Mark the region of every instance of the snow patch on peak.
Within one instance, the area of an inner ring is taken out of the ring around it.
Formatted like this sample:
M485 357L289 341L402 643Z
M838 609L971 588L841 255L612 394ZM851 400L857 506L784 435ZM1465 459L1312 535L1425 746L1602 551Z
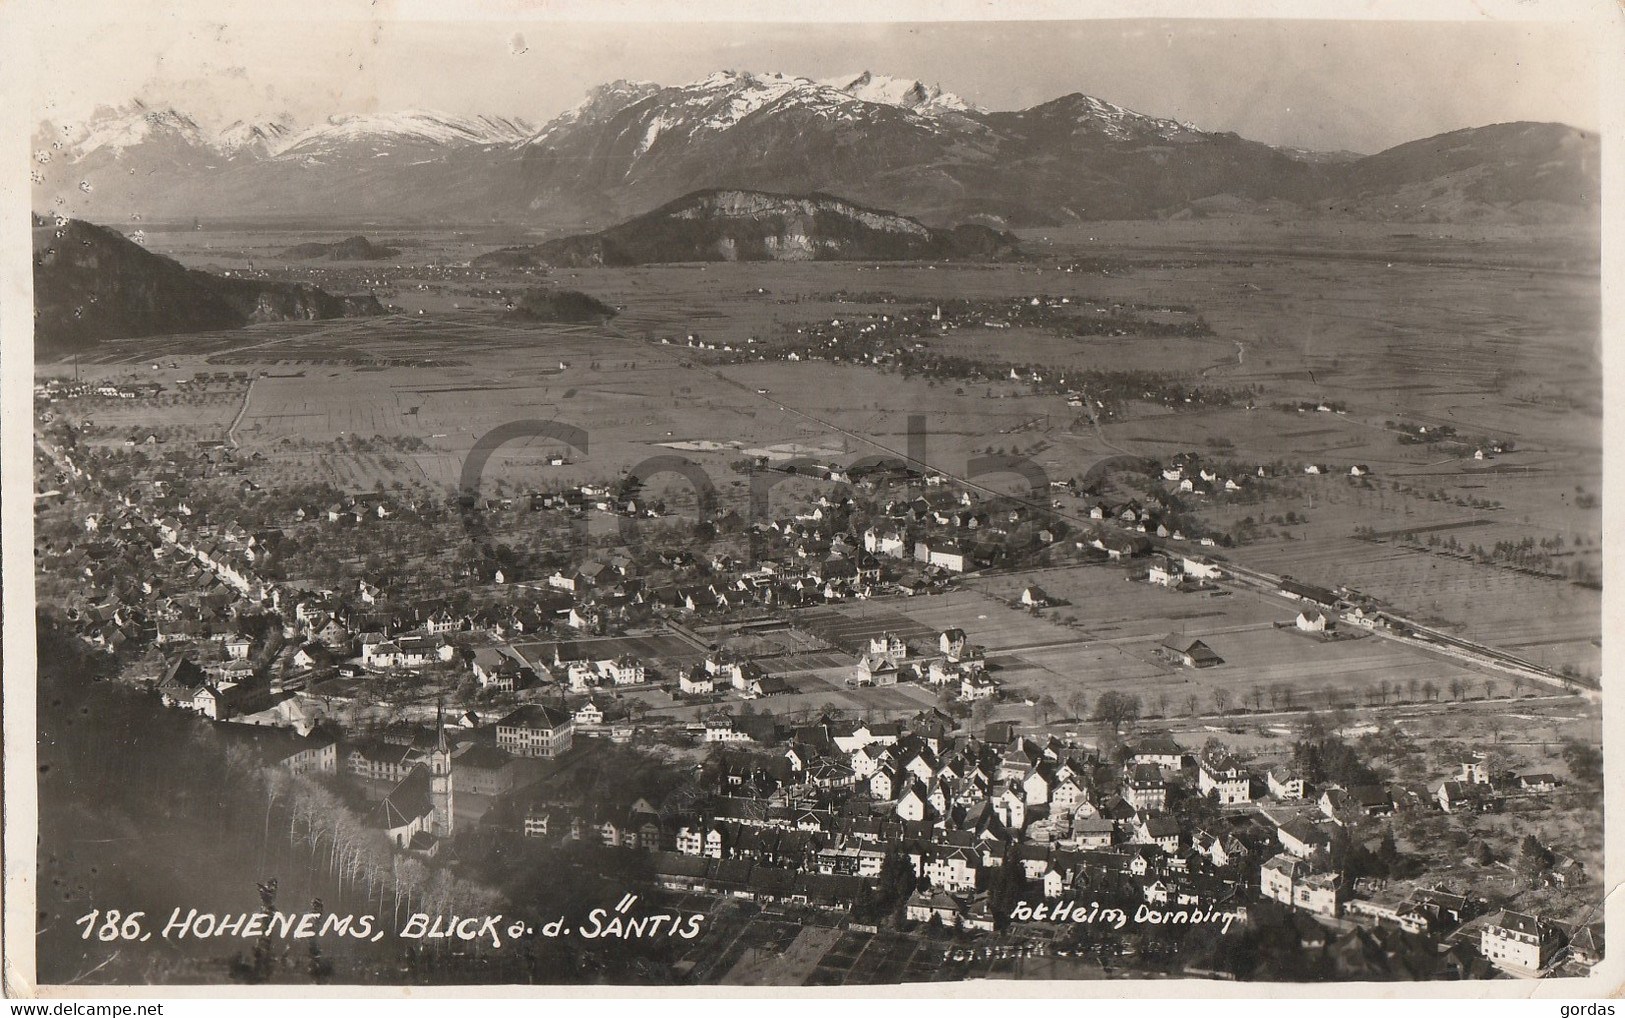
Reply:
M170 107L153 108L138 99L117 107L98 107L88 120L76 126L68 126L62 133L71 158L81 158L100 149L116 154L129 147L166 137L199 147L206 145L202 129L193 118Z
M866 70L859 74L826 79L817 83L846 94L865 102L893 106L925 113L948 111L963 112L974 110L974 106L955 94L943 90L937 85L927 85L919 80L876 75Z
M409 110L392 113L335 116L298 134L289 140L277 153L308 155L356 144L427 143L448 146L487 146L516 144L530 138L535 128L521 120L485 115L461 116L431 111Z
M228 155L246 151L256 151L267 154L274 154L296 135L294 129L289 126L291 119L287 114L236 121L217 132L214 139L214 146L223 153Z
M1073 110L1076 122L1081 126L1092 128L1120 140L1131 140L1149 133L1168 139L1200 132L1194 125L1176 120L1148 116L1082 93L1074 93L1055 102L1067 102Z

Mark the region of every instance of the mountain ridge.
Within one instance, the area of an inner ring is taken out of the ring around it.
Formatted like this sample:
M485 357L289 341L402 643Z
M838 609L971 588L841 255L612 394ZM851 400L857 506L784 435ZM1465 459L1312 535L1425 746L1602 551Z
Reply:
M286 214L452 221L473 218L564 229L617 220L704 188L730 188L781 193L826 192L940 225L975 220L1007 227L1175 215L1202 200L1228 194L1245 203L1285 203L1301 215L1468 220L1569 220L1595 214L1599 160L1597 136L1558 124L1491 125L1451 132L1364 156L1282 148L1137 112L1077 91L1014 111L984 111L933 84L869 73L817 80L780 74L722 71L680 86L620 80L591 88L581 103L536 128L517 118L439 114L423 111L336 117L301 129L277 115L238 123L214 134L179 109L131 104L68 132L42 124L36 183L49 199L64 195L69 213L101 219Z

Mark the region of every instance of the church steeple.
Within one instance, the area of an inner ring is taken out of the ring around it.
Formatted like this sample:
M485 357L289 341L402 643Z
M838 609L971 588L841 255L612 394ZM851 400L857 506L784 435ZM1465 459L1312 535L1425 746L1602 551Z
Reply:
M434 809L435 835L444 838L453 836L455 825L454 800L454 781L452 773L452 756L443 719L443 701L438 701L436 723L437 737L436 745L429 755L431 799Z

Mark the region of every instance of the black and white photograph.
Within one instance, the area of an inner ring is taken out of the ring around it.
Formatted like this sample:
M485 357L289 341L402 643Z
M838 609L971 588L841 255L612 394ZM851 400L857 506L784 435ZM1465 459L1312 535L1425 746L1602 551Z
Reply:
M1440 5L1426 21L1379 4L1343 20L1215 7L1198 17L1014 6L832 7L829 21L663 6L463 4L439 11L340 4L32 8L26 75L6 78L28 165L6 162L7 200L27 209L32 269L7 233L6 438L6 655L7 995L52 997L112 988L620 988L990 994L1020 982L1076 997L1196 984L1234 993L1448 982L1463 996L1591 986L1606 969L1604 795L1604 407L1605 151L1621 11L1610 5Z

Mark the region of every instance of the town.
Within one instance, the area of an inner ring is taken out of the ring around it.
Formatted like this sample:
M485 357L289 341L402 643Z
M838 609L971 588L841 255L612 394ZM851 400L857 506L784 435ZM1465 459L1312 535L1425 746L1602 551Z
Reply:
M97 424L117 402L245 396L264 376L203 372L175 386L45 381L38 388L36 539L42 618L169 711L195 716L305 787L346 786L380 849L473 874L461 844L481 829L515 839L517 862L590 845L674 900L802 912L845 936L941 939L944 957L1090 959L1097 971L1252 977L1453 979L1583 972L1603 955L1601 917L1583 911L1587 847L1517 833L1600 794L1600 756L1581 739L1546 748L1562 778L1500 740L1416 744L1401 717L1442 719L1474 700L1495 713L1596 697L1584 679L1439 631L1349 587L1330 590L1228 561L1237 533L1204 526L1199 508L1279 483L1370 484L1368 465L1245 463L1233 456L1184 453L1006 496L906 457L857 464L744 456L736 472L783 487L773 500L677 496L637 475L533 491L342 490L320 482L279 489L253 480L259 452ZM1199 602L1236 625L1105 638L1088 634L1107 600L1133 596L1179 618ZM1092 654L1132 655L1148 681L1099 685L1078 681ZM1296 679L1272 678L1261 656L1323 655L1327 664ZM1379 654L1376 684L1340 678L1339 655ZM1036 668L1019 655L1046 647L1079 655ZM725 975L717 959L694 955L673 971Z

